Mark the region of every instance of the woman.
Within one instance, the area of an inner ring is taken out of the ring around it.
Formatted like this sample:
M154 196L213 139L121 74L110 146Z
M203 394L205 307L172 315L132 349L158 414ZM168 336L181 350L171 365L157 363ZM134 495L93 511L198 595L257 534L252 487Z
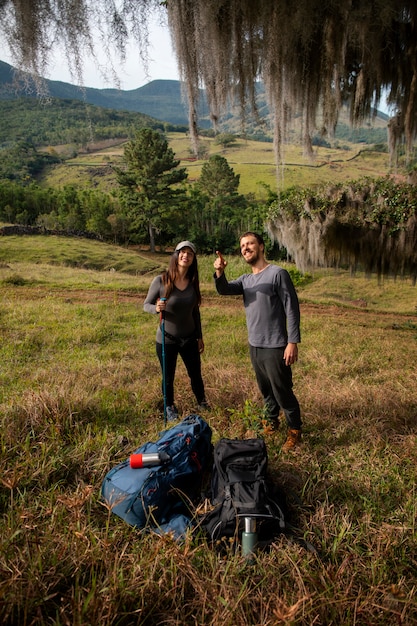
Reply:
M178 419L178 412L174 403L174 382L178 353L181 357L189 375L192 389L198 403L199 409L208 408L201 372L201 355L204 350L200 313L201 296L199 284L198 270L195 245L189 241L182 241L176 247L175 251L171 257L168 270L153 280L144 303L144 311L154 314L163 314L165 318L165 375L166 415L168 422ZM156 351L161 365L163 369L162 350L162 332L159 324L156 335Z

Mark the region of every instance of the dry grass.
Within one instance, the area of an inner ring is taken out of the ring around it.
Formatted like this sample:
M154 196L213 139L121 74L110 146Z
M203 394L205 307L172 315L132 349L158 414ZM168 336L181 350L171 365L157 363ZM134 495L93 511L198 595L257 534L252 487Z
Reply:
M303 339L293 377L305 419L303 445L296 454L282 456L280 449L284 433L266 434L271 476L289 493L293 522L318 551L314 553L283 535L268 553L259 553L252 567L231 549L221 554L196 535L179 544L169 538L140 533L109 513L100 501L100 486L107 471L143 442L154 439L163 426L160 410L160 374L154 351L155 318L142 312L143 296L151 277L137 279L137 292L120 285L109 291L98 282L65 290L49 277L55 287L3 285L0 307L0 525L0 617L5 625L57 624L62 625L257 625L297 624L396 625L410 626L417 621L417 510L415 489L417 469L417 321L407 284L397 283L385 309L382 295L374 309L356 304L356 282L346 298L349 277L323 278L333 300L320 305L320 279L300 290ZM216 297L211 284L205 282L202 315L206 346L202 366L212 411L205 416L213 429L213 438L246 436L259 431L261 404L249 360L243 308L239 299ZM180 363L176 383L176 402L184 415L196 409L184 368Z

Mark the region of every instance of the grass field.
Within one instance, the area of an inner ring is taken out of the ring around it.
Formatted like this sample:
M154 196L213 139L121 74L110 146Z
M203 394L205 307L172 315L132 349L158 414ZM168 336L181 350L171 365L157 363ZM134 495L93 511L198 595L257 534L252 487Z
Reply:
M304 419L303 444L295 455L280 453L285 432L262 433L262 407L249 360L244 314L241 299L217 297L211 280L213 258L199 258L203 296L202 317L206 348L203 358L203 373L212 410L203 416L212 427L214 443L220 437L264 436L268 447L271 478L289 493L293 523L317 551L312 553L286 536L279 538L268 553L258 553L254 565L247 565L238 552L217 553L202 537L190 537L183 543L137 531L109 513L100 500L100 487L107 471L147 440L154 440L162 429L160 371L153 348L157 319L141 310L150 279L167 264L168 255L122 249L95 242L58 238L2 238L0 242L0 513L0 619L4 625L157 625L353 625L411 625L417 622L417 495L417 287L408 282L351 277L347 271L318 270L299 290L302 316L300 359L292 372ZM197 410L182 362L176 377L176 402L183 416ZM247 270L240 259L229 259L228 272L231 277Z
M285 147L283 156L284 164L278 176L280 188L284 189L295 185L302 186L312 186L323 183L343 182L368 176L378 177L390 173L389 154L367 151L365 144L350 144L348 148L340 149L319 147L315 149L315 157L313 161L304 156L302 146L290 145ZM275 190L277 186L277 171L272 143L240 140L226 150L215 144L213 139L203 138L202 142L208 148L208 155L219 154L225 157L236 174L240 174L239 192L243 194L253 194L257 197L263 198L263 185L268 185ZM68 184L83 185L95 183L102 189L110 188L115 185L115 177L109 168L109 162L119 163L123 153L123 145L99 150L67 160L63 164L52 167L42 179L42 185L61 186ZM186 133L168 133L169 144L180 162L180 167L186 167L189 175L189 182L194 182L199 178L204 160L190 161L190 139ZM103 177L103 168L107 168L107 174Z

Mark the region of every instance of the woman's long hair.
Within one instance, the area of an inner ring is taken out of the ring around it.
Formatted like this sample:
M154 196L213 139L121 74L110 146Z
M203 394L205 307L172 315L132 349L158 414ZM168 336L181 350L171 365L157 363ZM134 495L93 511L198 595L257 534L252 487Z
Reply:
M168 268L162 275L162 281L165 286L165 297L168 299L173 290L175 281L179 275L178 270L178 265L179 251L175 251L171 256ZM201 295L199 281L198 267L196 253L194 256L192 263L188 269L186 276L194 288L197 295L197 300L199 306L201 303Z

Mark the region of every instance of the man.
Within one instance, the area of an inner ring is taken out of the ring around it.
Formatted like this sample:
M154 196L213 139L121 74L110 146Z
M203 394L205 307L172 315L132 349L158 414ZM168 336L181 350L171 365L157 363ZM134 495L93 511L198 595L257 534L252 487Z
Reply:
M288 272L279 266L269 264L265 258L265 245L261 236L252 232L246 232L240 239L241 254L252 269L252 274L245 274L234 280L228 282L224 273L227 263L219 251L214 264L215 272L214 276L217 292L222 295L242 295L245 308L251 361L256 375L258 385L263 397L267 416L273 426L278 428L280 408L284 413L288 427L287 438L282 451L291 450L300 443L302 424L299 403L293 392L293 387L291 366L298 360L298 344L300 340L300 315L298 297Z

